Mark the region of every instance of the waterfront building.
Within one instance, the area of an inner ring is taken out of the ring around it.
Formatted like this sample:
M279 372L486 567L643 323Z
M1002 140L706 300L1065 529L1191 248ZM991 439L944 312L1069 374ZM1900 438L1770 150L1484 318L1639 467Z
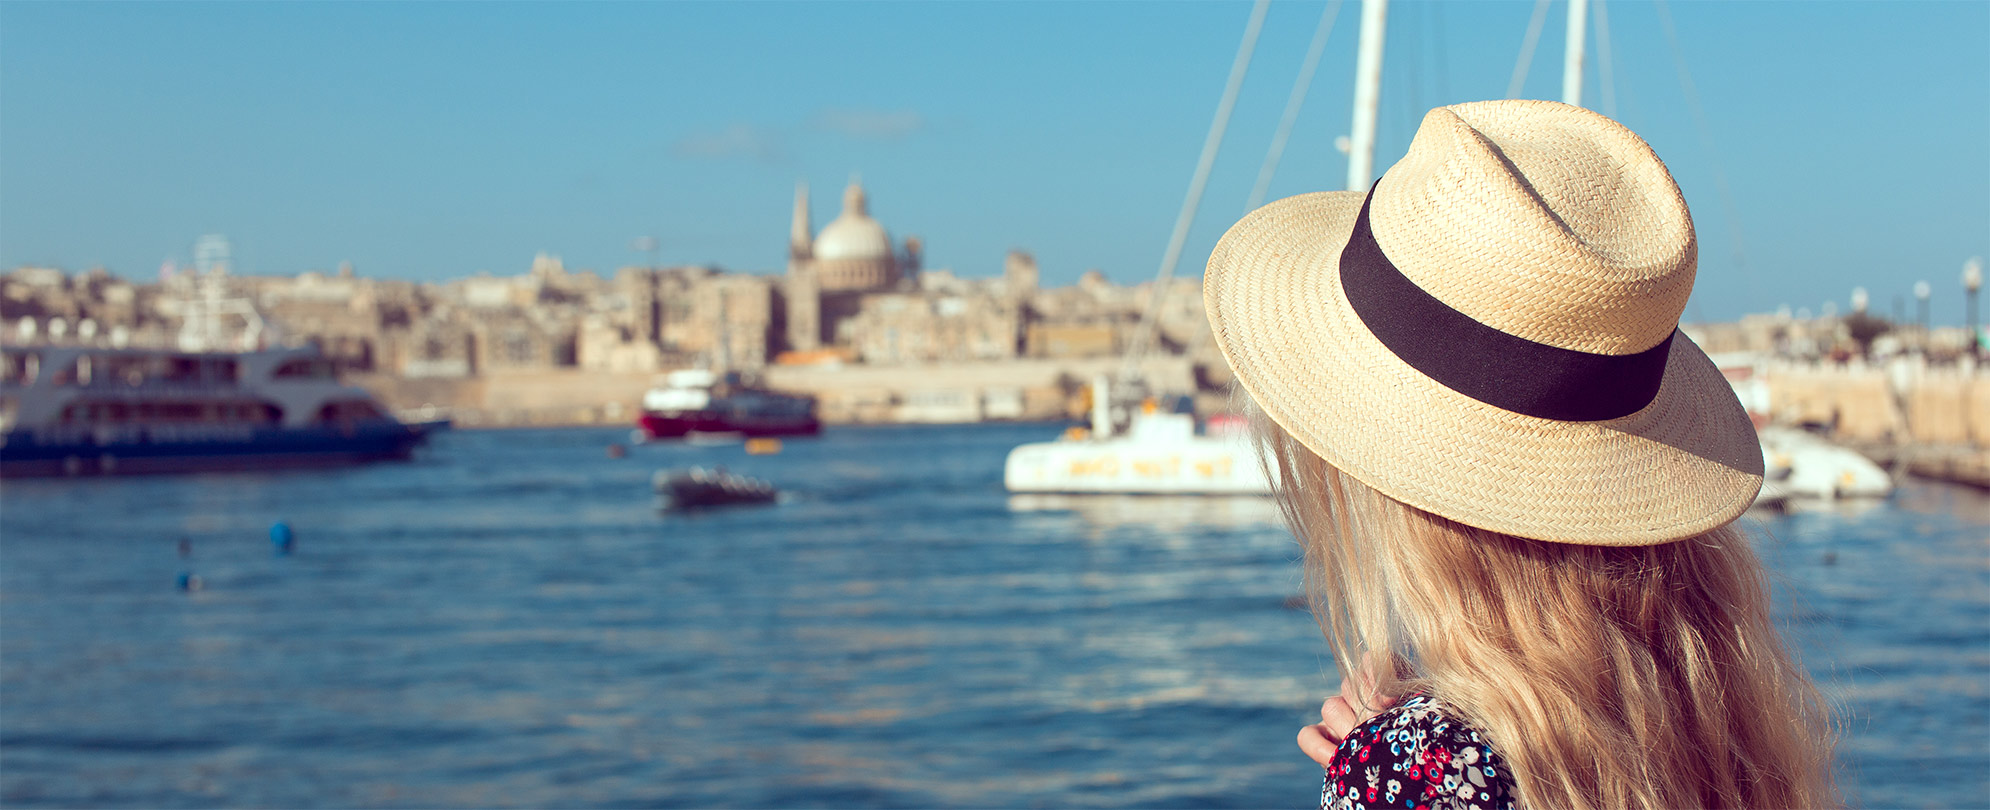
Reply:
M612 420L630 412L657 372L693 367L760 372L779 356L784 369L810 372L799 381L822 397L823 415L834 421L953 420L963 418L1041 418L1065 413L1080 381L1119 362L1153 286L1120 287L1093 270L1072 286L1043 288L1037 259L1024 250L1009 251L994 272L970 278L923 266L923 246L915 236L898 241L870 212L867 189L854 181L844 190L842 211L818 231L812 225L806 186L797 189L784 274L742 274L705 266L628 266L606 275L568 268L558 255L540 253L522 274L477 276L427 283L365 278L348 265L285 276L219 276L228 298L248 302L268 327L258 335L264 345L311 342L394 407L457 407L466 423L514 424ZM0 276L0 340L125 340L134 345L168 345L177 333L195 277L166 271L161 284L131 284L98 270L74 276L52 268L21 268ZM1194 280L1181 280L1160 309L1160 355L1180 355L1202 319ZM225 266L225 254L204 243L209 265Z
M88 331L108 337L114 331L127 334L147 326L151 292L112 276L100 267L72 276L57 268L28 266L16 269L0 277L0 319L12 324L30 320L37 335L46 336L50 327L59 320L65 332L73 335L85 330L82 324L89 323ZM7 335L8 340L19 338L18 325L15 332ZM151 323L156 328L163 328L163 324Z
M1009 300L1020 306L1028 307L1039 291L1040 274L1036 259L1030 254L1021 250L1011 250L1005 257L1003 278L1004 290Z
M923 246L916 236L907 238L901 247L895 247L887 229L869 215L868 195L855 178L844 191L842 212L818 233L810 235L810 211L806 183L798 185L791 227L788 269L782 290L786 349L810 353L849 334L839 326L862 311L864 296L877 293L909 291L917 287Z
M901 364L998 361L1015 358L1023 314L1015 302L982 291L966 294L892 293L872 294L861 299L858 312L839 324L839 342L851 346L863 362L877 364Z
M417 379L440 378L457 379L471 377L477 374L477 337L465 319L448 317L448 312L437 312L438 317L423 318L409 326L398 340L392 341L397 350L392 360L382 364L382 368L394 370L398 376Z

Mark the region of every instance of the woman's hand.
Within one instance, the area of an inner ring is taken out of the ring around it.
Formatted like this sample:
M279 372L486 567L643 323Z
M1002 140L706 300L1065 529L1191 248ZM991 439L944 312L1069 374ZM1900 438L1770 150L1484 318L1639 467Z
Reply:
M1374 673L1374 657L1364 654L1362 663L1353 677L1343 679L1340 695L1326 699L1321 708L1321 723L1302 727L1297 738L1297 744L1306 755L1324 768L1329 766L1339 745L1354 728L1395 703L1395 698L1378 694ZM1369 711L1363 714L1356 707L1366 707Z

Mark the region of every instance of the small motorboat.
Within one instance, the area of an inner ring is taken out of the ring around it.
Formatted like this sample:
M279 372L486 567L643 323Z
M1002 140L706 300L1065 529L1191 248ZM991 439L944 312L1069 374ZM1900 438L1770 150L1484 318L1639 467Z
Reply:
M739 505L774 504L779 492L772 484L762 480L726 472L723 468L693 467L681 470L660 470L653 477L653 488L665 502L665 508L672 510L687 510Z

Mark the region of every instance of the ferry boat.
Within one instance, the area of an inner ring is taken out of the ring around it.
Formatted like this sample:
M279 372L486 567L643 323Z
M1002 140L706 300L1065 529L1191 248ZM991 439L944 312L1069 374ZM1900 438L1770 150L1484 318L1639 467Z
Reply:
M407 425L386 414L365 390L339 383L331 362L310 346L241 352L204 352L80 346L0 346L0 477L162 473L323 466L406 458L440 423Z
M822 426L816 414L816 402L813 396L775 391L750 383L737 372L720 373L702 369L686 369L667 373L663 385L646 392L638 425L643 439L683 438L691 434L734 434L744 437L805 435L818 434Z

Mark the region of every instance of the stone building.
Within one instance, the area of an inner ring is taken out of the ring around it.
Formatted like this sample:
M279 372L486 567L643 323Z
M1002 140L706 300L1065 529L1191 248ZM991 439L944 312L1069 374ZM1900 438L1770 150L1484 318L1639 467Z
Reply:
M775 282L765 277L723 273L703 267L695 271L671 274L659 278L659 294L663 316L659 328L659 339L669 366L679 367L699 365L726 370L757 370L765 365L771 350Z
M923 248L916 237L907 238L902 248L895 247L887 230L869 215L867 195L860 183L853 180L844 192L842 212L817 234L810 235L810 212L806 183L798 186L791 229L788 272L780 291L786 348L801 352L813 351L836 339L841 323L859 314L865 295L886 292L903 292L916 286Z
M612 285L589 303L579 331L577 358L583 368L620 371L652 371L693 366L737 370L755 370L765 365L779 339L776 316L776 282L768 277L726 273L711 267L686 266L657 269L627 266L618 272Z
M163 331L165 325L147 310L151 300L150 291L113 276L100 267L72 277L60 269L41 267L20 267L0 277L0 320L8 325L0 339L21 340L86 337L125 340L138 331Z
M1009 299L1020 305L1027 305L1034 300L1039 290L1040 274L1037 262L1031 254L1020 250L1011 250L1005 257L1003 281L1004 291Z
M294 277L248 277L240 278L262 318L277 326L277 340L294 339L312 342L342 371L372 372L380 363L378 344L387 324L383 322L380 309L381 297L373 292L376 282L358 278L347 263L333 277L311 270Z
M397 330L390 361L383 363L383 368L409 378L461 378L475 376L478 372L477 362L478 350L477 335L467 319L449 317L452 313L446 308L441 308L403 330Z
M874 364L908 364L1007 360L1016 358L1022 313L1016 303L984 292L939 295L917 292L872 294L863 298L858 312L840 324L839 342L853 347L861 361Z
M1040 322L1028 324L1024 340L1024 351L1027 356L1038 358L1090 358L1116 356L1122 351L1119 329L1112 323Z
M494 309L476 313L466 326L473 339L471 347L474 352L471 368L478 374L526 371L575 366L577 359L577 325L542 312L507 309Z

